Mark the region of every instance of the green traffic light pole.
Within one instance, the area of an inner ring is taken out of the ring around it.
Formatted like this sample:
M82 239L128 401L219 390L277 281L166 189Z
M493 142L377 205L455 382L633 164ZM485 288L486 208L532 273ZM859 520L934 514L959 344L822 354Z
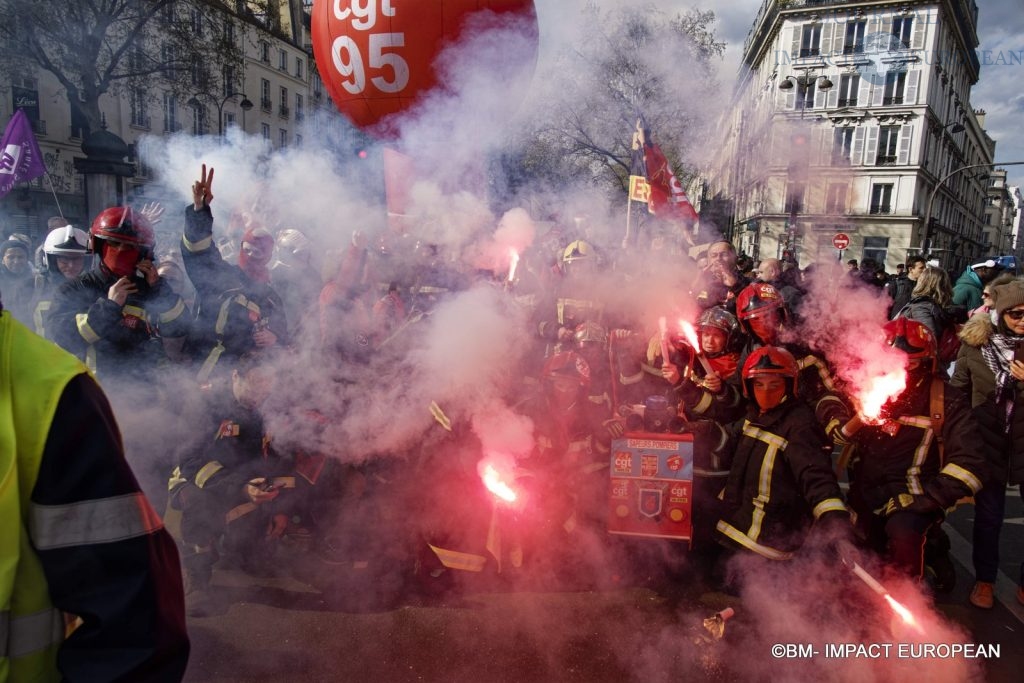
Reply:
M1005 162L967 165L959 167L948 173L938 181L930 194L923 220L921 236L920 251L921 255L926 255L931 247L930 226L930 222L933 204L938 192L949 178L963 171L980 168L994 168L998 166L1024 165L1024 161L1016 161L1012 162Z

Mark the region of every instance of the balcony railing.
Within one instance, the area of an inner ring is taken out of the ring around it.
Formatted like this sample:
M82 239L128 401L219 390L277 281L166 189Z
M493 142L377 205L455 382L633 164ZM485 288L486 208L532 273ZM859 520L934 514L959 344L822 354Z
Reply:
M888 155L879 155L876 159L876 165L881 166L891 166L897 164L897 157Z
M884 214L888 214L892 213L891 206L890 204L874 204L870 206L870 214L875 215Z
M278 113L280 117L285 118L289 117L290 110L288 105L280 105Z
M272 101L268 98L262 98L261 101L261 109L268 112L272 110Z
M36 135L47 135L47 128L45 120L30 119L31 128Z
M893 96L891 97L883 97L883 105L887 106L890 105L902 105L904 102L904 96Z
M857 97L841 99L838 100L838 107L852 107L857 106Z

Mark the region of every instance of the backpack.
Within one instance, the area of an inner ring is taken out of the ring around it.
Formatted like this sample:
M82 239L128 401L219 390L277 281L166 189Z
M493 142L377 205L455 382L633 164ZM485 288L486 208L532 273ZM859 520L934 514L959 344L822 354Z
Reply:
M946 327L941 337L938 341L938 361L943 364L948 364L956 360L961 346L961 341L959 334L963 325L950 322Z

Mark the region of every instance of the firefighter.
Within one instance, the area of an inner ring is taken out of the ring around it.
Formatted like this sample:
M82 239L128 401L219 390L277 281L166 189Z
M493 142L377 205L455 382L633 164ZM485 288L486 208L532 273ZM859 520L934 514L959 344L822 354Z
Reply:
M549 355L570 350L575 330L581 324L588 321L603 323L603 304L594 298L595 278L601 263L596 250L590 243L583 240L574 240L563 249L559 269L561 276L553 302L540 305L537 312L539 316L535 324L538 336L548 342Z
M234 554L246 569L259 570L274 546L259 541L281 537L288 519L274 503L284 488L294 488L295 483L288 463L279 457L273 449L259 410L272 391L275 370L260 353L243 356L231 371L230 388L218 386L204 389L209 426L196 430L196 439L185 452L169 483L172 506L182 512L182 558L188 581L188 611L190 616L206 616L220 612L225 606L210 588L213 567L221 551Z
M966 398L936 374L936 345L934 335L922 323L904 318L896 318L883 326L887 343L905 352L909 361L906 390L883 406L881 425L867 424L858 415L842 428L855 446L852 464L853 479L849 494L850 506L856 511L858 527L878 551L886 554L893 564L914 578L923 577L925 541L930 529L941 524L946 509L951 507L961 498L974 495L980 488L985 475L981 436Z
M727 241L718 241L709 245L707 252L707 265L700 273L693 287L693 293L698 304L702 309L720 305L731 312L735 310L736 298L743 289L750 284L750 280L737 269L737 256L734 245Z
M771 560L789 560L800 547L813 524L840 528L849 527L849 518L830 459L831 447L809 406L798 398L798 364L791 354L781 347L765 346L755 351L746 360L742 370L743 392L750 401L745 418L735 425L731 467L722 500L724 512L716 525L721 541L728 547L745 549Z
M90 680L175 681L183 678L189 653L179 562L172 538L140 489L125 460L118 429L106 397L80 360L37 336L0 309L0 408L5 426L0 435L0 567L0 681Z
M32 308L34 330L38 335L46 337L45 320L52 305L57 287L65 282L78 278L86 268L86 263L89 252L89 236L85 231L68 225L50 231L45 240L42 249L42 262L40 272L36 275Z
M786 327L791 317L781 293L772 285L767 283L755 283L742 290L736 300L737 316L750 337L746 353L764 345L779 345L788 350L796 359L800 372L799 397L813 408L817 419L833 442L841 446L847 443L840 429L853 415L826 359L809 348L793 341Z
M707 372L701 363L693 361L681 368L673 364L662 366L662 375L672 386L678 398L683 416L687 419L711 419L725 423L733 422L741 416L744 409L739 383L738 360L745 339L736 317L722 307L712 307L702 312L695 327L700 352L707 360L712 372Z
M140 383L147 382L165 357L159 336L174 338L184 335L188 328L186 308L181 298L160 277L152 258L156 236L147 218L141 213L126 207L113 207L103 210L94 220L90 229L90 250L99 256L98 267L62 284L57 290L49 316L43 319L52 340L84 361L102 382L109 378Z
M201 383L209 383L215 372L223 378L229 374L230 366L246 353L258 349L286 346L289 342L287 319L283 302L270 283L270 274L267 265L272 255L274 243L272 235L252 219L246 228L241 240L237 266L226 262L213 244L212 186L214 169L203 164L201 178L192 185L193 204L185 208L186 222L181 244L181 251L186 271L197 292L196 320L191 331L188 345L199 366L198 378ZM310 308L316 304L309 301Z

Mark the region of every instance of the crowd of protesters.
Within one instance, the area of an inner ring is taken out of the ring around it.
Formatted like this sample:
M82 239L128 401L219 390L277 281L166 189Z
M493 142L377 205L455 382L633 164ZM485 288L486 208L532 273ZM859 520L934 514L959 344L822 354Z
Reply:
M267 540L307 537L321 560L353 556L352 501L395 477L377 465L339 461L324 436L350 407L289 391L285 432L270 433L266 405L284 375L374 392L363 369L403 363L425 321L450 297L480 287L497 293L527 321L530 343L504 394L533 425L533 445L516 463L541 481L563 480L572 495L551 496L554 522L543 532L509 528L505 550L494 551L486 526L468 522L452 487L481 488L474 469L459 458L440 460L436 451L478 453L457 417L431 402L431 425L402 456L435 477L394 495L430 497L437 503L410 528L378 516L379 523L414 547L416 565L433 577L457 569L478 570L490 555L519 567L523 544L570 545L572 529L601 528L606 513L611 442L630 430L694 434L694 552L714 578L732 553L749 553L767 562L787 560L808 547L842 560L868 552L919 580L929 577L938 588L952 579L940 527L946 511L965 498L976 500L974 605L991 608L1006 487L1024 481L1024 420L1015 411L1024 376L1016 345L1024 340L1024 283L986 261L968 268L953 287L947 272L914 256L889 279L873 260L850 261L847 287L875 291L891 320L877 333L906 355L907 387L883 406L881 416L863 416L826 353L795 337L816 295L809 283L818 264L802 270L792 259L752 261L723 241L711 243L688 268L678 296L692 303L696 345L674 324L653 334L641 311L613 304L606 282L636 278L627 257L617 260L585 233L542 240L525 253L517 276L447 260L436 246L412 241L402 262L356 230L323 274L324 248L292 225L267 225L259 215L226 209L214 217L214 170L203 167L182 214L159 206L107 208L85 230L53 224L33 274L29 245L12 238L3 244L2 286L5 309L82 360L106 389L120 415L151 411L160 421L125 426L128 449L146 449L135 468L156 505L182 511L180 550L190 585L190 614L202 617L225 607L209 585L217 559L234 554L245 568L258 572L269 558ZM154 226L164 220L181 226L179 244L158 246ZM287 437L288 428L318 437L301 443ZM848 475L852 485L845 495L838 482ZM690 259L681 249L668 258Z

